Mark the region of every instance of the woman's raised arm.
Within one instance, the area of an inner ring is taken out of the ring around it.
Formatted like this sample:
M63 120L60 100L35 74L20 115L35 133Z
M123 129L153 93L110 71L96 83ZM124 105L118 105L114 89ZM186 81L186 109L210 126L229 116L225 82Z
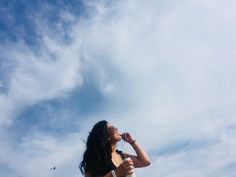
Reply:
M122 134L122 137L124 141L128 142L132 146L136 153L136 157L135 155L131 155L124 153L123 153L125 157L129 157L133 160L135 168L136 167L143 167L147 166L151 164L150 160L147 154L144 150L136 141L132 136L130 133L126 133Z

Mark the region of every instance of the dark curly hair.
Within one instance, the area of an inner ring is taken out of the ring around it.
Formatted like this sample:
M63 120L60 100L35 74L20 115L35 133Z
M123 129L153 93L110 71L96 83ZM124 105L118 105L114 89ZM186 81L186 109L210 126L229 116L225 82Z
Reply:
M103 176L112 170L111 159L111 152L112 152L110 143L109 138L109 133L107 128L107 124L108 122L104 120L97 122L92 129L88 136L86 144L86 149L84 153L82 162L81 162L79 167L82 174L90 173L91 175L95 177L99 176Z

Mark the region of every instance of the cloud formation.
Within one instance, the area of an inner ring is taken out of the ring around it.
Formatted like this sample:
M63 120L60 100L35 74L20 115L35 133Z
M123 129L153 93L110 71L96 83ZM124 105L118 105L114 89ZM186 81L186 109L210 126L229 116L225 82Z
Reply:
M4 128L4 134L1 138L5 145L4 152L9 152L10 156L1 155L2 163L10 168L9 177L14 175L25 176L56 176L56 174L76 176L81 175L75 169L71 171L71 166L78 163L83 147L81 139L86 136L92 124L101 119L108 119L123 130L130 130L147 150L152 159L152 165L145 169L137 169L137 176L169 177L206 176L232 177L235 172L236 120L235 103L236 105L235 54L234 49L236 25L233 20L236 15L234 11L236 3L232 1L171 1L160 2L154 1L130 1L108 3L104 1L85 3L90 16L76 20L76 16L64 11L65 16L59 20L57 34L53 36L53 31L43 27L43 22L37 18L36 25L42 36L42 40L37 51L22 42L1 45L2 58L10 64L10 72L6 72L7 81L2 80L1 83L8 83L0 99L1 111L1 124ZM17 153L12 154L14 143L6 139L8 133L6 127L11 125L11 121L18 118L22 111L39 102L44 101L63 98L77 89L81 89L86 82L93 82L97 90L105 100L99 110L80 118L78 134L70 133L62 138L54 137L52 133L46 134L42 131L37 131L21 139L18 147L22 154ZM51 158L60 168L53 173L49 170L35 175L34 171L41 171L51 165ZM71 27L68 32L61 28L63 20L72 21ZM22 161L26 163L31 162L32 171L21 165ZM129 147L121 143L120 148L131 151ZM65 34L70 36L70 42L63 41Z

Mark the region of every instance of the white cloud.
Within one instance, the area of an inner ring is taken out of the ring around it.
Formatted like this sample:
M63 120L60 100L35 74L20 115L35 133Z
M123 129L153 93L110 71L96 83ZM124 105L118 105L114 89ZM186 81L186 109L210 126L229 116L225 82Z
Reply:
M159 2L138 2L130 1L132 5L123 6L111 21L104 21L98 17L94 24L87 31L87 36L83 53L85 57L97 70L98 80L101 75L107 76L101 85L101 89L106 89L106 81L109 86L110 81L114 81L112 75L107 69L111 64L119 74L117 87L112 96L108 111L101 116L111 120L122 128L132 130L146 149L157 149L172 142L176 142L188 139L192 140L205 139L213 140L218 139L227 131L226 127L235 123L235 86L235 52L232 44L236 43L234 32L236 25L231 18L236 15L231 9L236 5L233 1L214 1L171 1L164 5ZM228 159L234 160L234 154L224 154L221 158L220 148L213 148L209 145L205 147L208 161L200 161L203 165L196 168L192 166L188 171L185 167L192 152L185 153L180 157L169 160L177 167L171 170L168 165L163 167L166 174L154 173L153 176L189 176L192 172L192 176L208 176L208 171L213 173L218 167L222 167L226 164ZM226 141L218 141L216 147L230 147L235 134L231 134ZM222 157L224 162L208 165L210 161L220 161ZM199 154L199 158L204 155L199 149L193 153ZM178 168L183 166L183 171L177 172ZM153 168L158 169L158 165L154 162ZM213 153L216 157L212 160ZM196 158L192 161L200 160Z
M15 145L15 149L11 149L10 142L9 140L1 141L5 144L2 148L1 157L1 161L7 164L12 171L8 174L9 177L14 176L36 176L40 177L47 176L51 176L51 177L59 175L59 174L64 175L76 176L79 172L78 166L79 164L79 154L82 154L81 147L84 147L80 134L69 134L64 138L56 138L49 135L39 134L30 135L23 140L21 144ZM52 169L55 165L56 170L52 170Z
M74 38L74 42L69 45L63 45L47 36L43 37L45 44L43 51L49 51L38 57L24 44L13 48L7 48L12 54L8 57L17 62L16 70L12 77L12 83L5 102L1 100L0 104L4 106L6 119L13 119L6 114L15 114L19 103L30 104L46 99L50 99L60 96L83 83L79 72L85 69L91 69L99 84L101 91L109 101L103 111L81 122L82 126L81 133L84 137L92 125L92 121L107 118L123 130L131 130L139 141L148 151L150 155L157 155L150 167L137 170L138 176L186 177L191 176L220 176L231 177L232 171L224 169L235 161L235 133L236 114L235 109L236 101L235 58L234 45L236 41L235 35L236 25L233 19L236 15L234 11L236 3L230 0L224 1L172 1L163 2L148 1L124 1L111 6L99 3L89 4L98 9L94 18L81 21L71 30L71 34ZM23 159L27 162L33 159L35 163L31 164L32 169L38 171L49 166L51 158L57 162L59 166L68 170L75 160L72 156L82 151L82 146L76 138L63 141L64 146L60 147L61 142L53 137L40 135L30 137L23 142L25 157L14 155L5 159ZM173 153L161 154L161 150L165 151L168 147L187 140L193 143L186 149L177 149ZM17 169L21 169L20 174L35 175L34 173L16 163ZM120 148L130 151L129 147L121 144ZM48 171L41 176L54 176ZM67 20L73 20L72 16L68 16ZM51 53L56 59L51 61ZM82 58L84 66L79 62ZM32 151L33 157L28 157ZM194 143L200 141L200 145ZM75 145L76 148L68 148ZM58 154L64 155L58 158ZM112 14L109 8L113 9ZM1 98L5 98L4 94Z
M10 85L8 90L6 102L2 104L1 108L3 113L5 112L6 116L1 116L1 124L8 120L15 118L8 114L15 114L14 109L22 109L26 106L34 104L35 102L50 99L57 97L63 96L65 93L82 84L82 78L80 74L80 69L79 52L77 46L67 46L59 43L47 37L44 41L45 48L42 49L41 48L37 55L30 47L23 43L13 44L6 46L2 46L1 52L4 52L6 58L10 60L15 67L11 75Z

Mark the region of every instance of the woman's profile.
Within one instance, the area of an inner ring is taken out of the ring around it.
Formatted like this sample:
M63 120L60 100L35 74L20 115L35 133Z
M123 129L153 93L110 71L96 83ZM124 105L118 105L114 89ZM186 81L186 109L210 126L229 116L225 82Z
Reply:
M107 121L103 120L96 123L93 127L88 136L86 144L86 149L84 153L82 161L80 164L80 169L82 173L86 177L123 177L131 173L134 167L136 168L143 167L150 165L150 161L148 156L141 146L139 145L131 134L127 132L123 134L119 132L117 128ZM116 149L116 144L122 139L130 144L133 148L137 155L132 155L123 152ZM128 160L125 158L130 157Z

